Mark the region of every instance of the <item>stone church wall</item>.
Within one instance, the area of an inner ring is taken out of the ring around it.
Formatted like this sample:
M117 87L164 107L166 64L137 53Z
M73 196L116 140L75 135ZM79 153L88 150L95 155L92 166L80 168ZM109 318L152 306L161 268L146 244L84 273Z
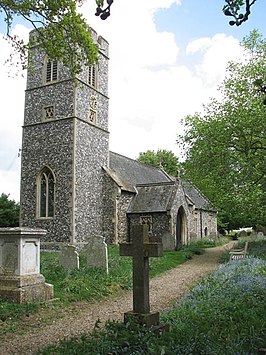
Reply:
M119 193L119 189L117 185L106 173L103 173L103 213L102 217L103 229L103 237L105 238L105 242L109 244L116 242L116 232L117 234L116 227L117 223L116 210L116 198Z
M141 224L141 217L147 216L151 216L152 223L151 232L151 240L155 242L162 240L163 236L165 233L170 231L170 217L166 212L164 213L160 213L130 214L128 215L129 223L129 229L132 225Z
M122 242L127 241L128 237L128 220L126 212L132 199L134 196L134 194L126 191L121 191L121 195L119 197L117 201L118 225L117 231L118 233L118 242Z
M53 121L49 124L24 127L23 138L22 171L21 176L21 218L20 220L21 226L47 229L48 232L44 241L70 241L72 231L70 223L71 217L71 203L72 199L70 187L72 183L72 162L73 142L71 138L71 134L66 133L73 131L72 120ZM54 219L45 219L36 217L37 185L36 187L37 178L42 168L47 165L55 174L55 214ZM60 142L60 144L55 144L55 142Z
M191 215L190 234L190 236L191 240L195 240L200 239L205 237L210 238L212 239L217 237L217 216L216 212L207 211L203 210L199 210L195 209Z
M109 133L102 130L97 127L88 124L82 121L78 120L76 130L76 140L75 167L75 238L77 242L82 242L87 240L90 236L103 235L102 212L103 214L102 199L104 175L102 170L102 166L107 166L108 152L108 139Z

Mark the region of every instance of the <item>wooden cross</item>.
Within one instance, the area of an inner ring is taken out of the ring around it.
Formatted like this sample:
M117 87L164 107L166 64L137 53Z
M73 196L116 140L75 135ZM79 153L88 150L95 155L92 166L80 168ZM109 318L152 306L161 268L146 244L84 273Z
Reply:
M124 243L120 244L120 256L133 256L133 312L139 314L147 314L150 312L149 293L149 257L158 257L163 255L163 248L162 243L150 243L148 236L148 225L132 225L132 229L131 240L133 242L128 243Z

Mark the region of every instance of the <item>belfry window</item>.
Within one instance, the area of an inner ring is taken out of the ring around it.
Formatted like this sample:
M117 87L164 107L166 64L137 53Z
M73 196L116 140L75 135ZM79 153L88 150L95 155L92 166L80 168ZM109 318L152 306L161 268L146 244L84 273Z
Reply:
M38 217L45 218L50 218L54 217L54 203L55 181L54 176L51 170L47 167L45 167L40 174L38 180L38 206L37 211Z
M55 81L58 79L58 65L57 61L52 61L48 59L46 63L46 81L47 83Z
M96 88L97 83L96 82L96 67L94 65L90 65L92 66L89 66L88 71L88 84L95 88Z

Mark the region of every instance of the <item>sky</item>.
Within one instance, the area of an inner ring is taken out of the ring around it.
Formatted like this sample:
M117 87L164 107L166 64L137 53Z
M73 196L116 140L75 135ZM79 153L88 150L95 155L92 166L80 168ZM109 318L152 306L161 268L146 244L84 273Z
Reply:
M211 97L219 98L218 88L225 76L226 65L229 60L242 60L243 52L239 42L255 28L264 36L266 35L266 0L258 0L251 9L250 20L238 27L228 25L230 19L222 14L223 0L115 0L111 8L111 15L105 22L95 16L95 1L87 0L80 10L92 28L109 42L109 91L110 103L109 116L110 150L132 158L137 158L140 152L162 149L170 150L180 158L181 152L176 143L177 135L182 133L181 119L188 115L202 111L202 105L207 104ZM26 85L26 73L19 70L19 66L5 64L13 48L2 38L5 31L3 19L0 13L0 95L1 105L0 128L0 193L10 194L10 198L19 201L20 187L20 155L24 107L24 93ZM25 39L28 37L29 25L18 20L12 31Z

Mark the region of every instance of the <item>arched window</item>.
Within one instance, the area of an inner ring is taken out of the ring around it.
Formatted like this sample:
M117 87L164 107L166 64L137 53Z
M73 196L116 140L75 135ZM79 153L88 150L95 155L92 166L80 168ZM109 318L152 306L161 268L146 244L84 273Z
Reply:
M45 79L46 83L49 83L58 80L58 65L57 61L52 61L49 59L47 59L46 62L46 66Z
M54 175L51 170L47 167L45 167L41 172L39 175L38 180L38 202L37 211L38 217L45 218L53 218L54 216L54 205L55 180Z

